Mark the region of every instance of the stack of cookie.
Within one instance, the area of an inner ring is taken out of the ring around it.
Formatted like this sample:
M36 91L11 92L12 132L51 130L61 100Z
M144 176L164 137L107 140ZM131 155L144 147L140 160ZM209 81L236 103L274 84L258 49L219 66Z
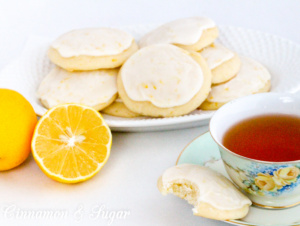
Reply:
M263 92L268 92L271 87L271 81L270 83L271 76L267 69L258 62L250 58L239 56L237 54L218 44L214 44L214 45L207 47L199 53L207 60L207 62L212 71L212 85L210 93L207 99L199 108L203 110L216 110L229 101L248 95Z
M55 107L55 105L67 103L77 103L87 105L92 107L99 111L112 104L118 96L117 85L117 77L119 68L132 54L139 49L133 37L126 32L110 28L90 28L71 31L61 36L51 44L48 54L51 61L56 65L49 74L45 77L40 85L37 93L43 105L47 108Z
M270 88L270 74L262 65L255 61L244 57L240 57L234 52L215 42L218 35L218 29L215 23L210 19L202 17L195 17L177 20L163 25L145 35L141 39L139 43L139 50L132 36L122 31L108 28L86 29L72 31L63 35L53 42L49 51L49 56L52 62L58 66L46 77L39 87L38 94L43 105L48 108L58 104L74 102L90 106L107 114L123 117L149 116L154 117L168 117L184 115L189 113L198 108L205 110L214 110L231 100L239 97L259 92L267 92Z
M207 18L198 18L189 18L181 19L165 24L145 35L140 41L140 47L148 46L159 43L168 43L190 51L195 51L201 55L205 60L212 74L211 82L212 82L211 90L206 100L200 105L199 109L206 110L215 110L224 104L234 99L251 94L262 92L266 92L270 90L270 73L261 64L251 59L244 57L240 57L234 52L215 42L218 35L218 30L214 22Z

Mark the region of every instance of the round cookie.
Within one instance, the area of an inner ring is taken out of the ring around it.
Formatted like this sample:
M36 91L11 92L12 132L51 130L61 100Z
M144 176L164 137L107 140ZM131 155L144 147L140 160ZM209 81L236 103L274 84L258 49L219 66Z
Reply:
M226 48L220 44L216 43L206 47L200 51L200 53L207 62L210 69L211 69L212 73L212 84L217 84L225 82L231 79L232 78L239 72L241 64L239 56L235 53Z
M169 44L158 44L143 48L130 57L120 69L117 81L119 95L128 109L141 115L156 117L168 117L184 115L196 109L198 104L203 102L209 94L211 83L211 72L202 56L195 52L190 52Z
M271 85L271 76L267 69L262 65L258 62L252 59L244 57L240 57L241 59L241 68L237 75L232 79L227 82L223 83L219 85L212 86L211 92L206 100L200 107L200 109L205 110L215 110L219 108L226 103L237 98L257 93L266 92L270 91Z
M218 36L218 29L215 24L211 19L203 17L193 17L189 18L185 18L176 20L165 24L159 27L148 33L142 37L139 43L140 47L143 47L155 44L173 44L184 49L192 51L198 51L207 46L213 43Z
M158 187L161 193L164 195L171 193L187 201L194 206L193 211L194 215L219 220L224 220L239 219L245 217L249 210L249 206L253 203L242 193L224 176L206 167L190 164L181 164L167 169L158 180Z
M114 116L128 118L132 118L140 116L139 114L133 112L128 109L120 98L117 98L112 104L102 110L102 114L103 113Z
M100 110L111 104L117 98L117 87L116 83L118 70L114 69L101 70L84 72L69 72L55 66L43 80L38 88L37 95L43 105L47 108L51 108L59 104L72 103L76 103L86 105L92 107L97 110Z
M105 69L120 67L129 57L131 55L139 49L133 37L129 34L121 30L110 28L88 28L86 29L73 30L62 35L51 44L48 53L50 60L55 64L69 71Z

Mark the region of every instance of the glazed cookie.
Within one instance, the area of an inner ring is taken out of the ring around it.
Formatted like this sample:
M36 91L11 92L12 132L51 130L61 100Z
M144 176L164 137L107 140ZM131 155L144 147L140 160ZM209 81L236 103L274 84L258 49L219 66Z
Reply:
M229 81L212 87L211 91L207 99L200 107L200 109L205 110L215 110L217 109L226 103L237 98L252 94L264 92L268 92L271 87L271 76L267 69L262 65L258 62L252 59L244 57L241 57L241 69L235 77Z
M117 98L112 104L102 110L103 113L114 116L128 118L132 118L137 117L140 115L138 114L133 112L128 109L120 98Z
M220 44L215 43L203 49L200 53L207 62L210 69L211 69L212 73L212 83L215 84L222 83L227 81L234 77L239 71L241 64L240 59L237 54L231 51Z
M183 115L188 113L196 109L198 103L202 103L206 98L210 90L211 82L211 72L202 56L195 52L190 52L169 44L158 44L143 48L130 57L125 63L120 70L117 81L119 95L129 110L142 115L156 117L169 117Z
M101 70L85 72L68 72L56 66L43 80L38 89L37 94L43 105L47 108L51 108L59 104L72 103L76 103L86 105L95 108L96 110L100 110L111 104L117 98L117 87L116 83L118 70L114 69Z
M131 35L123 31L111 28L88 28L84 29L74 30L62 35L51 44L48 54L51 61L55 64L69 71L88 70L115 68L121 66L128 57L137 51L138 47Z
M142 37L139 43L140 47L143 47L155 44L173 44L179 47L183 48L187 50L198 51L207 46L213 43L218 36L218 29L215 24L211 19L203 17L193 17L189 18L185 18L176 20L163 25L148 33Z
M161 193L164 195L171 193L187 201L194 206L193 211L194 215L219 220L239 219L245 217L249 210L249 206L253 203L243 194L224 176L206 167L190 164L183 164L168 168L158 180L158 187Z

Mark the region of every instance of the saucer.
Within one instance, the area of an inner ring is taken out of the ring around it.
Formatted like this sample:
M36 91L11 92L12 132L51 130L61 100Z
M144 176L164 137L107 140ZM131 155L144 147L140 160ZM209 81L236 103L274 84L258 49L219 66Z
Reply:
M214 141L208 131L193 140L188 144L180 154L177 160L176 164L180 164L187 163L200 165L209 167L210 168L221 173L225 176L230 179L225 169L218 149L218 145ZM298 206L286 209L274 210L266 209L258 208L260 207L251 206L248 214L245 218L237 220L228 220L224 222L235 225L268 226L291 226L300 225L300 204Z

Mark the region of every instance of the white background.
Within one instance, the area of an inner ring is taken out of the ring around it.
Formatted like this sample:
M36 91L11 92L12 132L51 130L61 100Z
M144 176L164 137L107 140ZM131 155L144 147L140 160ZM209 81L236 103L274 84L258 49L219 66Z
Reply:
M99 174L89 181L73 186L56 183L47 178L38 168L32 158L28 159L22 166L14 170L0 174L1 197L0 204L0 225L47 225L108 225L109 221L100 216L96 219L92 212L96 206L105 205L106 210L114 211L123 210L130 211L130 215L125 219L113 221L112 225L197 225L214 226L227 225L224 223L193 216L190 206L178 198L171 195L164 197L159 193L156 187L156 180L164 170L174 164L179 154L186 144L195 137L208 130L207 127L182 130L150 133L114 133L111 156L107 164ZM38 35L54 37L73 28L104 26L116 26L153 23L158 24L182 17L202 15L210 17L215 20L217 24L230 25L254 29L278 35L298 43L300 42L300 1L294 0L226 0L182 0L150 0L146 1L120 0L26 0L0 0L0 69L19 55L29 35ZM18 213L24 209L37 211L47 209L56 210L65 209L69 214L63 219L37 220L18 217ZM10 214L6 211L8 206L16 208ZM81 215L74 215L75 211L82 208Z

